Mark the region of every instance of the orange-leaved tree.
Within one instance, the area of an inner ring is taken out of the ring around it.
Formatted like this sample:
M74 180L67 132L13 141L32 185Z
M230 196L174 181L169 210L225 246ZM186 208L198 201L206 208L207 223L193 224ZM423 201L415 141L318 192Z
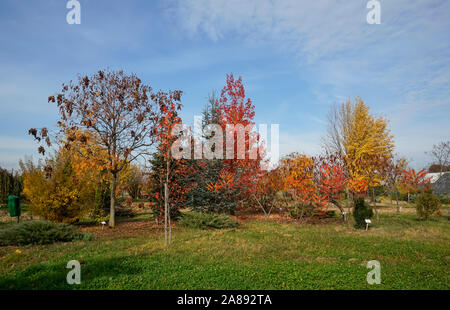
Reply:
M264 213L268 218L277 204L279 192L283 190L283 183L281 179L280 168L276 168L271 170L261 170L253 187L252 194L257 203L257 205Z
M288 195L288 199L285 199L286 206L290 212L291 215L301 223L302 223L305 218L308 219L316 214L320 215L324 215L328 207L328 201L326 195L319 192L315 183L315 178L314 167L315 163L314 159L303 154L292 153L282 159L280 164L281 174L284 181L284 194Z

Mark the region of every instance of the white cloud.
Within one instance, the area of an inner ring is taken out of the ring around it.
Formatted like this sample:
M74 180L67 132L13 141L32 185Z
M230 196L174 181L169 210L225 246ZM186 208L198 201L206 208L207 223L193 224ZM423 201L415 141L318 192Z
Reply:
M300 64L310 66L317 79L324 84L331 84L335 89L337 98L349 96L347 87L362 81L370 81L374 87L385 86L402 94L405 98L418 97L426 99L433 90L445 91L450 81L450 42L448 41L446 29L450 29L450 2L437 0L430 1L410 0L381 1L382 17L382 25L370 25L366 23L367 1L346 1L324 0L308 1L274 0L215 0L174 0L166 9L172 20L178 20L185 31L192 36L206 35L212 40L237 37L255 44L270 44L280 50L289 50Z
M450 123L447 119L450 103L450 42L447 37L450 26L450 1L434 0L427 1L411 0L381 1L381 25L370 25L366 23L367 1L321 0L310 1L272 0L173 0L166 10L174 20L178 20L183 30L193 37L206 35L213 41L232 38L250 46L270 46L281 51L286 51L295 59L300 69L306 69L309 73L311 92L317 94L317 103L326 104L339 103L360 94L377 114L381 113L393 120L393 131L397 136L397 151L408 156L417 156L421 164L427 160L423 152L438 139L448 137ZM299 135L285 133L281 138L281 146L286 152L298 150L315 151L320 142L316 140L319 136Z

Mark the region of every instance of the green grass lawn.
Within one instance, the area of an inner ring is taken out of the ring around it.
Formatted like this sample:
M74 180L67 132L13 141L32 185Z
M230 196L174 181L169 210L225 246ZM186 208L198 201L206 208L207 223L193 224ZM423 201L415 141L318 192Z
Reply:
M226 230L195 230L176 227L173 232L173 242L168 250L164 248L162 229L149 222L142 221L122 222L113 230L90 227L97 236L94 240L40 246L0 248L0 289L7 289L449 289L450 235L448 215L437 220L417 221L414 214L382 214L369 231L355 230L351 225L338 222L321 225L299 225L287 223L274 219L247 219L239 228ZM66 263L71 260L78 260L82 264L81 285L67 285L66 280ZM370 260L378 260L381 264L381 285L368 285L366 281L367 270L366 263Z

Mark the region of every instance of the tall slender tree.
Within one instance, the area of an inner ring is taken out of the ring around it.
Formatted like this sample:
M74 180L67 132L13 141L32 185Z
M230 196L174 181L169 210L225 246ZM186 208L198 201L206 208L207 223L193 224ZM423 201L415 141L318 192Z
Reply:
M265 150L260 147L259 141L260 137L256 130L254 121L255 111L255 107L250 98L246 97L245 89L243 84L242 77L235 79L232 73L227 76L226 84L222 90L218 103L220 114L220 124L225 134L224 140L226 145L223 150L224 158L223 162L226 170L234 175L236 184L240 186L241 199L245 199L251 196L251 187L255 184L258 173L261 168L262 159L265 157ZM239 133L239 128L243 129L243 133Z
M181 109L181 91L167 92L169 93L159 92L157 95L160 112L161 116L158 121L156 133L156 138L159 143L158 148L158 154L163 159L165 164L163 168L161 169L160 174L164 176L164 227L165 245L171 243L172 235L170 211L171 207L170 202L170 197L171 185L170 180L172 175L178 171L173 168L177 160L178 159L172 158L171 150L174 143L178 138L174 133L176 126L181 124L181 119L178 113Z

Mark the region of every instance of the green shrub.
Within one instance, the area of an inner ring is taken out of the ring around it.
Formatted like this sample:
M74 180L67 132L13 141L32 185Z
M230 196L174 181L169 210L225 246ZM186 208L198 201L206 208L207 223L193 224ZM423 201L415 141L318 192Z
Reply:
M331 218L336 217L336 212L333 210L329 210L325 212L325 216Z
M416 205L416 209L417 215L419 219L427 219L433 215L440 216L440 209L441 205L439 197L438 197L431 192L424 192L419 195L418 196L415 203Z
M353 214L355 221L355 228L365 228L366 224L365 219L369 219L373 217L373 211L371 207L365 203L364 199L362 198L358 198L354 200L354 210Z
M228 215L220 214L208 213L192 212L188 212L190 213L183 214L179 222L180 225L185 227L202 229L213 228L221 229L222 228L233 228L238 226L238 224L234 218Z
M450 196L448 195L442 194L438 196L440 200L441 204L450 204Z
M30 221L16 224L0 230L0 246L13 245L49 244L56 242L66 242L76 240L88 240L93 236L86 234L82 234L73 226L66 224L55 223L44 221Z

